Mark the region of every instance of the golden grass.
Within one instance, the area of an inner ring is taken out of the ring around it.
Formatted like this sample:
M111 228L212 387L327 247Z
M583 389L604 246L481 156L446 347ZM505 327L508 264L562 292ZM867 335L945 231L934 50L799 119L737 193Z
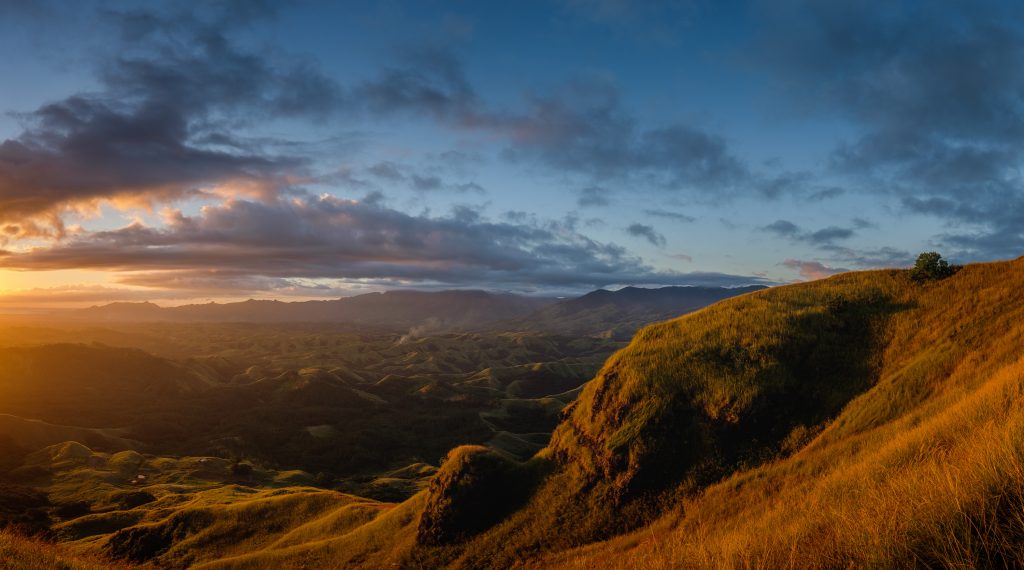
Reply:
M0 529L0 570L128 570L132 566L100 557L76 553L63 546L25 537L9 531Z
M187 500L172 504L170 488L156 503L166 514L201 511L213 521L176 542L162 562L215 569L442 567L639 568L785 568L1024 567L1024 260L968 266L949 279L916 284L902 271L863 272L745 295L680 318L648 327L607 362L568 412L546 449L533 459L534 476L550 472L523 507L473 537L460 534L434 548L416 543L424 512L433 509L447 517L462 499L503 493L517 478L489 477L489 455L470 448L455 452L433 487L398 505L303 496L288 498L289 490L261 492L245 498L222 488L190 494ZM168 519L154 516L142 524L161 525ZM497 461L497 473L518 472Z
M889 325L881 375L875 387L851 402L827 429L799 453L734 475L687 500L650 527L619 538L541 559L541 567L590 568L597 564L607 568L770 568L917 567L980 568L1024 566L1024 359L1021 355L1024 338L1024 262L969 266L949 280L925 285L912 297L914 307L893 317ZM865 279L873 274L861 274L846 279Z

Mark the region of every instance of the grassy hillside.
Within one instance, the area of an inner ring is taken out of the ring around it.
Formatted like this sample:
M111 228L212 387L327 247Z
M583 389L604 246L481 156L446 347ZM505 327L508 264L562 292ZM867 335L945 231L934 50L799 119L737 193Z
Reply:
M131 566L107 558L70 552L67 548L50 543L25 537L18 534L0 529L0 570L117 570L121 569L128 570Z
M512 398L511 385L530 395L528 369L508 365L467 375L459 386L503 393L502 404L482 417L498 431L512 420L546 429L560 417L547 446L523 462L536 441L531 434L499 432L489 445L452 449L428 486L400 504L379 503L272 478L248 485L189 491L185 502L170 502L185 481L155 485L153 506L132 507L141 518L128 520L102 496L92 502L107 520L103 531L78 540L81 549L131 558L148 544L159 543L158 563L216 568L348 567L565 568L1008 567L1024 566L1024 262L974 264L941 281L913 281L906 271L867 271L752 293L641 330L627 346L613 355L566 409L556 411L573 393L532 400ZM66 503L91 484L48 465L70 494L50 499ZM321 377L301 374L284 378L281 386L304 385ZM435 473L426 465L393 472L395 478ZM168 464L167 478L182 466ZM74 520L60 530L75 533Z
M647 327L624 349L612 357L567 413L547 448L532 461L547 462L550 473L520 509L475 537L441 546L420 544L409 555L424 565L498 566L530 561L579 567L616 563L629 568L682 565L783 567L968 563L1017 563L1024 532L1020 519L1021 434L1018 423L1024 307L1024 261L969 266L944 281L914 282L902 270L845 274L823 281L773 289L726 301L679 319ZM632 528L642 531L600 543Z
M917 283L900 271L847 274L824 281L769 290L730 300L688 316L643 329L629 346L612 357L584 391L538 459L549 461L553 472L521 510L473 539L444 548L421 547L412 555L461 566L506 565L516 560L580 568L615 565L627 568L682 566L711 567L903 566L913 564L1019 565L1024 529L1020 519L1022 490L1021 340L1024 335L1024 260L971 266L942 281ZM606 542L599 542L630 528L643 529Z
M599 559L605 567L640 568L676 565L699 567L745 566L750 567L1019 567L1024 565L1024 364L1024 287L1024 260L971 266L945 281L918 285L903 282L897 290L911 305L892 318L880 354L882 366L874 387L850 402L839 417L793 455L733 475L689 499L646 530L606 543L545 559L543 565L586 569ZM863 286L869 274L829 280L832 285Z

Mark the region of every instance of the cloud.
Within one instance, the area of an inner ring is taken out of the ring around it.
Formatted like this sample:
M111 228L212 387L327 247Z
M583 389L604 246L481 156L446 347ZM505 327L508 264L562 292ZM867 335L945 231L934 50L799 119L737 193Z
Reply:
M857 235L857 230L873 227L873 222L860 218L851 219L852 227L830 226L814 231L805 230L796 224L787 220L778 220L760 228L761 231L771 233L795 243L806 244L825 252L836 261L864 268L893 267L904 267L913 261L909 252L888 246L874 249L860 249L841 244Z
M778 220L772 223L762 227L761 231L769 232L781 237L787 238L793 241L806 243L820 247L832 246L837 241L847 240L857 234L853 228L845 228L837 226L831 226L813 231L805 231L797 225L787 220ZM854 227L863 227L864 220L858 219Z
M112 287L93 285L68 285L58 287L36 288L14 291L6 291L0 295L0 310L21 310L27 307L39 308L44 307L76 307L120 301L180 300L184 298L181 293L174 291L133 290L121 287Z
M370 113L379 115L402 114L431 117L440 122L455 125L474 126L481 114L482 103L465 75L461 61L449 51L440 47L420 46L413 50L407 50L399 64L386 68L375 79L353 86L351 100L360 104Z
M912 264L915 256L908 251L888 246L879 248L867 249L859 249L834 245L822 246L823 250L828 251L833 258L842 263L846 263L865 268L888 268L907 267Z
M839 197L845 193L845 189L834 187L830 187L828 188L824 188L813 192L807 196L807 200L811 202L818 202Z
M806 280L815 280L820 279L850 270L842 268L831 267L815 261L807 261L792 259L788 259L781 263L784 266L798 272L801 277Z
M438 190L442 188L442 182L440 178L436 176L428 176L412 175L412 186L415 190L423 192Z
M578 174L596 180L614 179L629 182L643 181L665 189L686 191L705 198L719 199L736 193L752 176L743 162L731 152L724 138L696 127L677 123L651 129L638 128L636 119L623 108L617 88L611 83L595 78L572 81L554 94L530 97L526 113L509 117L496 117L481 124L505 134L510 142L505 155L514 161L534 160L557 170Z
M778 220L761 228L764 231L770 232L780 236L787 237L795 236L800 233L800 228L795 224L786 220Z
M636 120L622 105L618 88L606 78L592 76L572 79L549 93L528 95L521 110L489 108L466 76L462 63L453 52L430 46L407 55L399 65L387 68L379 77L353 87L350 99L362 105L367 112L377 115L407 114L416 117L429 117L443 125L460 130L485 132L505 142L504 157L514 161L534 161L556 170L580 175L590 179L644 180L662 187L715 197L738 191L752 176L743 162L731 152L724 138L691 125L672 123L652 129L638 128Z
M884 9L866 9L860 1L842 0L830 2L802 1L758 4L756 15L764 33L746 53L757 69L768 73L796 105L813 113L837 113L855 126L854 134L831 151L831 172L846 177L862 191L892 195L910 212L934 216L966 228L936 236L939 241L960 248L963 257L979 259L1017 255L1024 249L1024 231L1019 223L1024 207L1019 158L1024 139L1024 114L1020 102L1024 87L1024 6L1010 2L893 2Z
M377 178L391 182L400 182L405 180L406 176L402 171L400 166L392 162L380 162L369 167L367 171Z
M714 283L725 285L764 283L765 279L716 273L684 273L655 270L617 245L598 242L575 231L576 220L512 223L487 221L479 212L462 208L445 217L415 216L384 207L376 200L347 200L329 196L296 195L267 201L232 199L223 204L207 206L194 217L173 210L165 216L165 227L157 228L135 223L120 229L88 233L48 246L0 257L0 268L29 270L88 269L113 272L121 284L209 290L220 284L228 288L264 286L271 288L303 279L322 279L355 282L366 281L426 285L435 284L488 286L498 288L554 288L582 290L616 284L681 284Z
M610 189L596 186L591 186L585 188L580 191L580 196L578 199L578 205L581 207L587 207L608 206L610 203L609 197L611 193Z
M626 0L562 0L562 5L567 12L587 22L607 28L618 34L627 36L633 40L668 45L676 44L699 15L701 4L692 0L654 0L646 2L630 2Z
M427 172L417 171L414 167L389 161L377 163L365 168L365 172L372 178L380 182L393 185L407 183L409 188L419 193L428 193L444 191L459 193L471 193L486 194L486 188L475 182L448 182L439 175ZM361 187L365 188L377 187L376 185L363 183ZM359 186L350 183L345 185L352 188L359 188Z
M666 244L666 238L651 226L638 223L633 223L625 229L627 233L635 237L644 238L653 245L660 247L664 247Z
M659 210L647 209L643 212L649 216L667 219L679 222L689 223L694 222L696 218L682 213L665 210Z
M810 233L803 237L804 240L816 244L827 244L839 240L843 240L851 238L856 233L851 229L834 226L830 226Z
M309 62L275 63L233 47L220 23L182 14L166 15L153 12L106 12L106 19L125 41L115 47L117 55L99 63L100 91L76 94L19 116L24 129L19 136L0 142L0 221L9 239L45 235L60 237L63 232L61 213L78 208L95 208L99 202L111 201L118 205L145 206L201 195L216 186L233 185L249 192L272 193L303 172L305 161L296 157L258 152L239 143L230 132L233 124L262 117L319 117L333 109L341 92Z

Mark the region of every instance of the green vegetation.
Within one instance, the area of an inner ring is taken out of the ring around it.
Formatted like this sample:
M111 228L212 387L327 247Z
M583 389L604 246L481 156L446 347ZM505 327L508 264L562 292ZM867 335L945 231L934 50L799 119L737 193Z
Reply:
M958 268L949 265L947 261L943 259L939 253L935 252L924 252L919 255L911 272L911 278L917 281L934 280L941 279L951 276Z

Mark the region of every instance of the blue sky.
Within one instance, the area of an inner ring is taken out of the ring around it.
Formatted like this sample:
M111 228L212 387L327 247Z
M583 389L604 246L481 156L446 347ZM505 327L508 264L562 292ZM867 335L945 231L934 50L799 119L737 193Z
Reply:
M329 297L386 288L480 288L538 294L564 294L624 285L776 283L818 278L840 271L908 265L918 251L935 249L959 263L1017 256L1024 241L1018 221L1024 207L1019 178L1024 41L1020 9L1010 2L767 2L555 0L540 2L152 2L0 3L0 49L9 54L0 66L0 231L0 290L7 305L151 299L170 303L248 297Z

